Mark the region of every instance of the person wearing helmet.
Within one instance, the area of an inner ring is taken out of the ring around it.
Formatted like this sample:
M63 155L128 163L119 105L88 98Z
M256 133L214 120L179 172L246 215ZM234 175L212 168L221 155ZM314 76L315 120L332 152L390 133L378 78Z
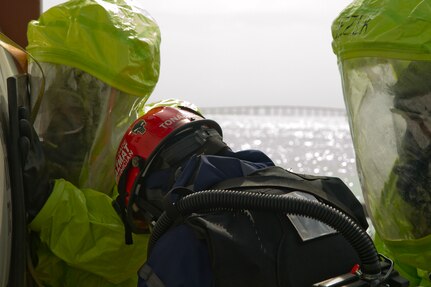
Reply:
M310 256L317 254L332 262L312 275L290 274L286 276L275 276L272 269L275 260L283 268L291 264L271 257L272 250L286 251L294 257L293 252L303 255L310 251L309 247L301 247L293 230L288 230L291 238L280 240L285 243L278 246L278 222L284 220L266 221L267 217L242 210L225 214L215 214L218 223L206 221L197 215L186 219L176 213L170 204L179 194L212 189L225 182L236 179L242 180L250 176L260 176L266 180L259 187L265 192L273 187L267 180L277 178L276 184L298 180L296 187L301 191L301 185L308 179L324 192L336 192L344 199L349 198L349 205L358 211L354 216L366 229L367 223L360 203L340 180L302 176L296 175L276 166L268 156L259 150L244 150L235 152L223 141L222 130L218 123L205 117L197 110L181 104L176 106L153 105L146 113L131 124L119 144L115 164L115 174L119 195L116 201L116 207L126 227L126 241L132 242L132 233L152 233L152 239L160 230L156 228L166 211L178 215L173 227L163 234L158 241L149 243L149 257L139 272L139 287L172 286L204 287L209 286L276 286L275 280L281 280L283 286L310 286L309 282L317 282L339 272L348 272L357 258L351 247L339 234L334 237L325 236L332 233L325 224L314 222L320 226L314 241L306 243L332 255L320 253L314 248ZM258 222L274 222L273 230L261 226ZM331 248L339 248L344 251L334 254ZM269 267L262 263L270 257ZM220 264L233 267L221 269ZM206 229L209 225L213 226L212 232ZM315 264L320 266L320 262L316 257ZM268 248L264 255L259 251ZM249 268L256 270L252 276ZM229 255L224 249L233 251ZM241 254L233 259L233 254Z
M133 212L132 208L136 203L139 210L148 210L141 203L145 205L150 204L151 212L140 214L141 217L146 218L145 222L150 222L156 220L163 210L161 203L163 197L175 184L180 171L183 164L191 158L201 154L209 155L234 154L222 140L222 130L216 122L205 118L195 109L183 105L176 107L156 106L132 124L126 132L119 146L116 157L115 172L120 195L118 202L120 206L127 207ZM134 184L138 184L140 177L145 179L145 189L149 192L144 196L145 200L139 195L131 193ZM263 167L273 162L260 152ZM137 228L133 222L129 222L133 228ZM213 182L219 180L214 178ZM193 185L200 183L196 181Z
M135 233L144 233L149 231L154 223L163 212L163 198L173 186L186 186L198 190L204 189L228 178L239 177L265 167L274 166L273 162L262 152L255 150L234 152L223 142L221 127L214 121L203 117L198 110L183 106L173 107L156 106L148 111L145 115L135 121L126 132L119 146L116 157L115 171L119 192L117 203L118 208L122 213L129 230ZM164 286L211 286L212 278L209 256L204 242L194 237L192 229L182 225L173 232L172 236L167 236L167 240L176 240L181 246L175 253L170 255L171 261L153 264L161 250L155 250L146 268L152 264L154 273L170 274L163 278ZM183 264L182 268L178 269L178 261L185 258L193 258L199 260L193 263ZM139 286L147 286L147 278L141 270ZM183 174L195 169L199 171L195 176ZM173 248L178 248L177 244L168 244ZM183 276L177 276L180 271Z
M123 134L130 124L144 112L146 102L158 80L160 61L160 31L155 21L137 2L118 0L72 0L53 7L43 13L37 21L30 22L28 28L28 51L35 60L30 59L29 70L33 80L45 81L43 97L31 97L31 115L21 111L20 116L22 124L20 128L24 165L24 184L31 237L31 252L34 269L29 268L37 284L43 286L136 286L136 271L145 259L148 235L134 235L135 244L127 245L124 241L124 224L112 204L117 193L113 165L117 148ZM31 133L32 123L37 134Z

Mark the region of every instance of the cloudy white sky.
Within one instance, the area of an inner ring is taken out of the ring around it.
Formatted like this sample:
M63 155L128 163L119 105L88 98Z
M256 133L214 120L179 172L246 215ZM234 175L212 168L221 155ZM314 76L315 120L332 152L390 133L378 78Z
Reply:
M331 23L352 0L220 0L216 1L204 0L146 0L143 5L159 24L162 35L160 79L150 101L172 97L186 99L202 107L215 106L270 105L319 106L344 108L341 84L336 58L331 49ZM65 1L57 0L43 0L43 10Z

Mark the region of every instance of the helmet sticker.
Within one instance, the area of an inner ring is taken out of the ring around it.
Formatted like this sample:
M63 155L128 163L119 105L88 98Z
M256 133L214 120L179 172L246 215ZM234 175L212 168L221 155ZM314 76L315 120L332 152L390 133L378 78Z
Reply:
M136 124L132 127L131 132L133 134L139 134L143 135L146 131L145 127L146 123L145 120L140 120L135 123Z
M128 163L134 155L133 151L128 148L127 142L123 142L120 147L117 156L115 171L117 179L120 174L122 174Z

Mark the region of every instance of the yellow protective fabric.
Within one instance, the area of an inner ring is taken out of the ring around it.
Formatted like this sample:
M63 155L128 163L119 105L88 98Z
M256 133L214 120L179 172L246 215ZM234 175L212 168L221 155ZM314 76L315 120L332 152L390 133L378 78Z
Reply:
M134 245L126 245L124 225L111 203L116 195L114 170L117 147L124 133L132 122L137 119L144 109L147 100L158 81L160 61L160 32L156 23L141 7L139 1L127 0L71 0L53 7L42 14L39 19L30 23L28 27L28 50L32 57L28 68L33 83L45 80L43 98L32 94L32 108L37 107L37 99L42 99L34 124L43 146L51 178L56 179L53 191L43 208L29 226L37 236L32 242L37 257L35 272L36 278L46 286L90 287L121 286L137 286L137 270L145 262L148 235L134 235Z
M34 63L40 63L46 76L45 94L36 121L36 130L43 140L53 177L67 179L77 186L95 189L106 193L110 193L114 184L113 165L117 145L126 129L137 117L137 111L144 105L154 88L158 80L160 64L160 32L157 23L141 6L140 1L126 0L71 0L48 9L37 20L29 22L28 31L28 50L32 56L30 70L33 79L43 80L43 76ZM34 107L36 96L32 96ZM106 175L101 179L100 174Z
M27 34L29 43L27 50L40 62L49 62L78 68L98 78L108 84L126 93L148 98L158 81L160 64L160 32L157 23L141 6L141 1L121 0L71 0L64 3L54 6L42 14L38 20L30 21Z
M353 58L362 57L394 58L397 59L421 61L422 60L431 60L431 6L429 1L419 0L354 0L337 16L332 25L332 32L333 40L332 45L334 53L342 60Z
M138 236L133 245L125 245L124 228L122 221L112 206L112 201L115 197L115 183L114 172L115 156L118 144L125 131L143 109L146 99L126 94L111 87L88 74L75 68L47 63L40 63L46 75L46 88L35 125L43 144L51 178L58 179L52 194L40 213L31 224L31 228L38 233L42 244L36 248L39 261L36 266L36 277L48 286L136 286L137 270L145 262L147 240L146 236ZM29 69L37 75L38 69L32 64Z
M100 192L89 189L79 189L65 180L57 180L51 195L41 211L31 223L29 228L39 234L40 242L38 248L38 263L35 270L37 277L45 286L82 287L113 286L137 286L137 272L140 266L145 262L147 250L148 235L133 235L134 244L126 246L124 238L124 227L120 218L112 206L112 198Z
M416 260L417 254L424 252L429 253L429 247L430 237L420 241L423 244L417 244L417 242L393 241L394 242L389 241L383 242L379 235L375 234L374 241L375 245L379 252L387 256L393 260L395 264L395 269L405 278L410 282L409 286L431 287L430 274L428 271L415 267L417 264ZM404 246L409 245L414 248L413 252ZM425 257L420 256L419 260ZM426 262L422 262L422 264L427 264Z
M139 113L141 117L142 116L148 112L150 110L157 107L185 107L197 112L201 114L201 112L199 108L195 105L187 101L174 98L169 98L167 99L166 99L151 103L144 105L142 111Z
M431 28L431 6L429 1L417 0L406 1L400 0L353 0L338 16L332 24L333 50L337 56L345 99L365 203L376 231L376 246L379 251L394 259L400 272L411 280L411 286L430 286L431 261L431 180L430 152L431 148L431 119L429 111L431 107L431 48L430 44Z

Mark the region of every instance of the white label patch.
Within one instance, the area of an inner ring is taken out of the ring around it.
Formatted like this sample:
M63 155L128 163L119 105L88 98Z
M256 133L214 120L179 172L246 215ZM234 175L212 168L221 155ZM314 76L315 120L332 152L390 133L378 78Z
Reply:
M312 239L321 237L330 234L338 232L332 228L324 223L314 219L302 216L287 214L288 217L294 226L303 241L307 241ZM309 200L316 201L318 200L312 195L304 192L295 191L285 195L288 196L305 199Z

